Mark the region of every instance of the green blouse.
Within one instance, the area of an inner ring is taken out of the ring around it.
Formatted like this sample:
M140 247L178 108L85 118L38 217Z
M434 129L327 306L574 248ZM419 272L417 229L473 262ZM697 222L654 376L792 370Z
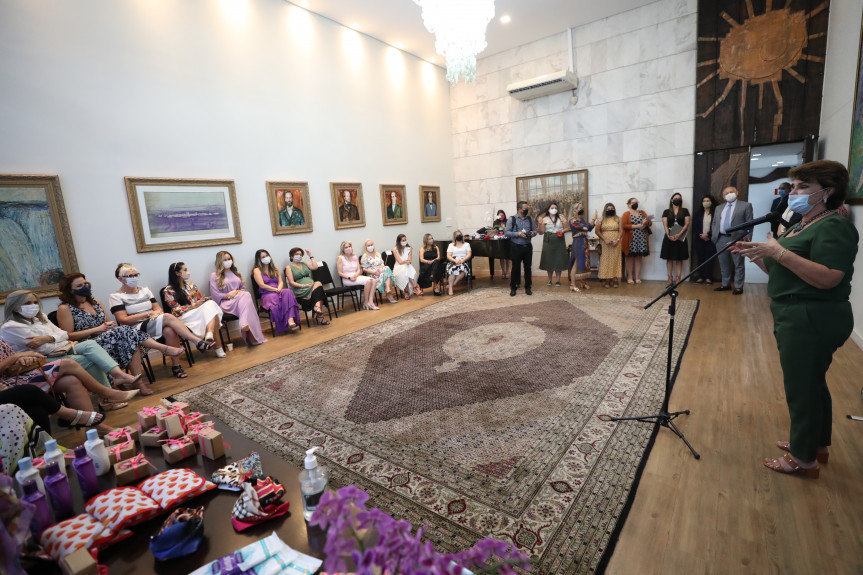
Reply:
M768 285L768 296L773 299L791 295L806 299L834 301L848 301L850 294L854 263L858 248L859 235L853 224L840 214L831 214L813 223L793 237L783 236L777 240L784 248L802 257L823 265L828 268L845 272L844 276L838 285L830 289L819 289L807 283L791 271L771 258L765 258L764 262L769 274Z
M314 281L311 275L311 270L305 263L301 262L299 267L292 263L290 264L294 282L297 283L303 284L303 287L290 286L297 299L305 299L309 297L311 293Z

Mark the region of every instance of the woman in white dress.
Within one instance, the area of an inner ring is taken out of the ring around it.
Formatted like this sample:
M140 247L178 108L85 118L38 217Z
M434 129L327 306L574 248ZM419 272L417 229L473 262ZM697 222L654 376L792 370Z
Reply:
M422 290L416 280L418 276L417 271L412 264L412 251L405 234L399 234L396 241L396 245L392 252L394 256L396 263L393 268L393 273L397 287L404 292L404 299L409 300L414 293L420 296L424 295Z
M340 245L339 255L337 258L337 273L341 277L343 286L350 286L359 285L363 286L363 309L372 310L378 310L381 309L374 304L374 291L376 283L372 277L363 275L359 265L359 261L353 250L352 243L348 241L343 241Z
M163 293L164 300L171 313L186 325L191 332L199 336L204 335L204 341L216 343L215 352L217 357L222 358L226 356L221 342L220 327L223 314L222 308L210 298L202 295L198 287L190 279L191 275L184 262L174 262L169 267L169 285L164 288Z
M447 247L447 260L446 271L448 278L448 286L447 284L448 295L452 296L454 286L467 275L471 273L470 266L466 263L471 259L472 255L470 244L465 242L461 230L456 230L453 234L453 242Z

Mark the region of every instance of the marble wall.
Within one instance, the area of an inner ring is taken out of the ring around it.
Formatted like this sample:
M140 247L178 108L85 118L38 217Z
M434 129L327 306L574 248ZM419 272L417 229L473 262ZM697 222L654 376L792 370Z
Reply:
M572 30L573 54L569 55L569 30L478 61L476 83L469 85L462 83L451 90L451 105L457 226L468 232L483 226L489 214L502 207L509 215L515 212L515 177L587 168L589 172L589 210L599 209L610 200L622 211L628 198L636 196L645 210L659 217L674 192L682 192L687 206L692 196L694 137L697 0L661 0ZM507 84L568 68L572 59L579 81L578 102L572 106L569 92L522 102L506 94ZM654 238L643 276L651 280L665 277L665 264L658 256L660 242ZM534 265L536 272L542 240L536 239Z

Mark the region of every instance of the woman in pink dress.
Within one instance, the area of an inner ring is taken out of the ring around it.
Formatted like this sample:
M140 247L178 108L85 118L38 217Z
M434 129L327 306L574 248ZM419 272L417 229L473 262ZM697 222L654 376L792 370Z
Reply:
M215 265L216 271L211 274L210 283L211 299L218 304L224 312L232 314L238 317L241 328L242 336L248 345L257 345L267 341L263 334L253 298L245 288L242 277L235 265L232 255L226 251L219 251L216 256Z
M299 306L292 290L286 288L278 267L273 264L271 256L267 250L258 249L255 254L255 266L253 270L253 279L256 283L261 297L263 307L270 311L274 323L276 332L293 331L299 329L300 315Z

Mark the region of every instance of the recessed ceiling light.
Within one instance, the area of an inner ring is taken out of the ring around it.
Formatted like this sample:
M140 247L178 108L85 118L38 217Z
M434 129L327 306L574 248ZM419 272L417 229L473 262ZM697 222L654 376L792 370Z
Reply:
M754 157L750 159L752 160L750 161L759 161L759 158Z
M777 161L777 164L784 164L784 161Z
M511 17L510 16L505 14L505 15L502 16L499 21L504 24L506 24L510 22L511 21Z
M752 158L753 157L759 157L763 154L757 153L759 154L753 154Z
M310 2L307 0L301 0L299 3L300 6L304 8L309 8L310 6Z
M362 27L357 23L355 22L351 24L350 27L356 30L358 30Z
M398 41L393 43L393 46L398 49L402 49L403 47L403 43Z

